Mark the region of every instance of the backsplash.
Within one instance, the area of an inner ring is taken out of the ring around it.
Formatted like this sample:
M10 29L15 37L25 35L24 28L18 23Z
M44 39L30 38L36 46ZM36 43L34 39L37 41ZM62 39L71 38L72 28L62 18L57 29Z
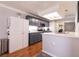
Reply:
M29 32L37 32L38 27L36 26L34 26L30 25L29 28Z

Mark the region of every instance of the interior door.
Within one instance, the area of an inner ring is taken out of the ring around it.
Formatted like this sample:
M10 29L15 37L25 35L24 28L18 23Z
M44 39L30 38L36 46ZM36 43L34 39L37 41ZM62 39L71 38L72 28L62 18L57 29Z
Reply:
M10 21L9 34L10 32L9 39L9 52L11 53L15 51L23 48L22 45L23 47L23 41L24 37L23 33L24 35L24 23L23 19L15 17L10 17Z

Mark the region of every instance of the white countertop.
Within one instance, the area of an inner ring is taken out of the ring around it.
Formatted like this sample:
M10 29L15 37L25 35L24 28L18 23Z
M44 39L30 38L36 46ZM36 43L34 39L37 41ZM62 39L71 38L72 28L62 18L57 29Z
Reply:
M61 36L74 38L79 38L79 34L73 33L56 33L50 32L52 33L42 33L46 35L50 35Z

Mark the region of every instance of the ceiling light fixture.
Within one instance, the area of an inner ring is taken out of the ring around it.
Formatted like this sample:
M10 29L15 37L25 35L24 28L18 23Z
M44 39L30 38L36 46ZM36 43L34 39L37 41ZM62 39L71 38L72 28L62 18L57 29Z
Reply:
M62 19L62 18L59 14L58 12L52 12L54 13L50 13L43 16L44 17L50 20Z

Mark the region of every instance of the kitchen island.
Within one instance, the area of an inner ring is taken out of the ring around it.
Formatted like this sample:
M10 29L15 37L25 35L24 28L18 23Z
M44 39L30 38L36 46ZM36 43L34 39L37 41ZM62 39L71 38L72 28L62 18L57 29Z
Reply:
M42 34L42 38L43 44L42 42L43 46L43 52L44 52L51 56L62 57L79 57L79 35L74 33L72 34L73 33L68 34L62 33L44 33Z

